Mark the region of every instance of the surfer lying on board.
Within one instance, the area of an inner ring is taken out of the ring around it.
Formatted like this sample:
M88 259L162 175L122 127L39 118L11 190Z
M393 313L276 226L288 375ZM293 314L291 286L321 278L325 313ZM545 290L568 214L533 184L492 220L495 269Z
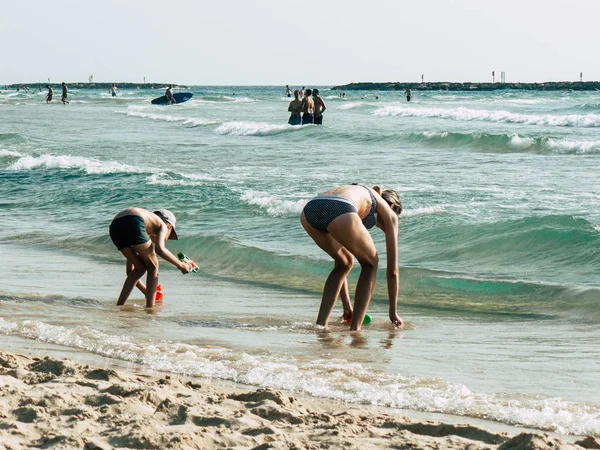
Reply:
M301 215L302 226L318 246L334 259L334 267L326 281L317 320L318 325L326 326L333 309L336 300L342 289L347 290L347 277L353 266L355 257L361 265L361 273L356 287L351 326L351 330L360 330L373 292L379 258L372 238L368 230L375 225L385 233L387 260L386 274L389 300L389 318L394 325L401 326L402 320L397 313L397 302L399 281L398 258L398 217L402 210L402 204L396 191L383 189L378 186L371 188L355 184L335 187L312 199L305 206ZM346 306L343 315L347 315Z
M117 302L118 306L123 305L131 294L135 285L146 297L146 307L153 307L158 283L158 264L157 254L175 266L184 274L189 273L192 269L191 265L181 261L165 247L167 239L177 240L178 238L175 228L176 218L169 210L163 209L151 212L141 208L134 207L123 210L114 217L109 228L109 233L112 241L127 260L126 265L127 276ZM146 286L139 279L147 272Z

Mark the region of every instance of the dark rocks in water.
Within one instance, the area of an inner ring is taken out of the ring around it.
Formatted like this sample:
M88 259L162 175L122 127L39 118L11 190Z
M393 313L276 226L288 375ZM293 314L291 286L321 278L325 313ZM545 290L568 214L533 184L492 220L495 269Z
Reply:
M188 86L182 85L175 83L142 83L120 82L114 82L114 83L120 90L127 89L166 89L170 84L176 89L188 89ZM86 82L65 82L65 83L69 89L103 89L107 90L112 87L113 82L95 82L90 83ZM17 89L18 86L21 89L27 88L31 89L36 88L41 86L44 89L47 84L55 88L61 85L62 81L57 82L21 83L8 85L9 89Z
M369 90L392 91L404 91L409 88L415 91L432 91L436 90L449 91L488 91L514 89L514 90L547 91L591 91L600 90L600 82L593 81L583 82L568 82L563 82L520 83L489 83L467 82L428 82L424 83L412 82L360 82L337 86L332 87L332 90Z

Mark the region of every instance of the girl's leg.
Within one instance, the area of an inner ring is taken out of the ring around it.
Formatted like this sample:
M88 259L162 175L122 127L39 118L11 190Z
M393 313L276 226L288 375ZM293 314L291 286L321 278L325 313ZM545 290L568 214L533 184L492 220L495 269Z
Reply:
M119 306L124 304L132 292L134 287L146 271L145 265L143 261L135 251L131 247L127 247L120 250L127 260L126 266L127 276L122 288L117 304Z
M143 283L140 278L135 285L145 296L146 293L146 287L144 283ZM127 261L126 274L128 275L132 272L135 266L129 260Z
M146 307L150 308L154 306L156 291L158 284L158 271L159 263L152 243L149 241L143 244L135 245L133 248L143 262L147 273L145 299L146 297Z

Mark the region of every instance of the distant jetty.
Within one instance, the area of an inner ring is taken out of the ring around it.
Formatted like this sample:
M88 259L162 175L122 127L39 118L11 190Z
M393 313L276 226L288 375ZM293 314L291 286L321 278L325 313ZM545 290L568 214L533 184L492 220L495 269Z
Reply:
M429 82L425 83L413 82L360 82L337 86L332 87L331 89L344 91L361 90L397 91L404 91L408 89L417 91L421 90L434 91L484 91L507 90L552 91L596 91L600 90L600 82L594 81L586 82L552 82L530 83L489 83L467 82Z
M120 82L113 83L120 89L163 89L171 85L178 89L189 87L175 83L142 83ZM65 82L69 89L105 89L107 90L112 87L113 82ZM62 85L62 81L60 82L21 83L12 84L8 85L9 89L36 89L40 87L45 88L46 84L54 87Z

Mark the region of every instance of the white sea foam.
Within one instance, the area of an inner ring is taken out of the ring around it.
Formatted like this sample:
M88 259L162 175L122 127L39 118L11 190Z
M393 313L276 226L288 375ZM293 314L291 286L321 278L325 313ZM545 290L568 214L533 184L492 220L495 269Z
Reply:
M97 159L77 156L63 155L51 155L48 154L35 157L33 156L25 156L8 166L8 170L21 171L40 169L76 169L85 171L88 174L128 173L141 173L149 171L140 168L123 164L113 161L101 161Z
M273 124L254 122L226 122L216 128L215 133L222 135L239 136L261 136L274 135L286 132L296 131L301 129L301 127L296 127L285 124Z
M307 200L287 200L277 197L255 191L250 191L241 195L241 200L251 205L257 206L266 211L270 215L275 216L279 216L291 214L300 214Z
M180 175L184 178L175 178L163 172L155 173L148 177L147 182L152 185L167 186L201 186L214 185L214 183L217 179L209 176L203 177L196 175Z
M431 108L415 108L395 106L387 106L377 109L372 113L376 116L423 117L427 117L449 119L461 121L475 121L517 123L532 125L563 126L594 127L600 127L600 114L574 115L533 115L513 113L506 111L477 110L462 107L453 109Z
M151 340L121 335L111 335L87 326L68 327L30 320L12 321L0 317L0 334L18 336L68 347L78 348L101 355L141 364L155 370L230 381L250 385L282 389L312 396L330 398L342 401L429 412L435 412L495 420L504 423L538 428L562 433L581 434L600 434L600 410L595 406L577 404L554 398L524 398L509 394L490 394L474 392L462 384L446 382L442 380L403 376L398 374L379 372L359 364L340 359L318 359L299 361L290 356L273 358L262 354L254 355L215 346L205 347L177 342Z
M0 149L0 157L9 157L7 156L16 157L23 156L21 153L14 151L2 149Z
M557 153L580 154L595 154L600 153L600 141L591 141L569 140L549 138L546 143L547 147Z
M213 96L207 95L209 96L195 98L189 102L190 104L197 103L246 103L257 102L260 100L247 97L228 96L224 95L218 96Z
M447 212L443 206L435 206L433 207L424 207L407 210L403 210L403 211L400 217L408 217L426 215L438 214Z
M340 106L336 109L342 110L345 110L355 108L361 105L363 103L359 102L350 102L352 103L347 103Z
M519 149L523 149L527 148L531 146L536 142L533 138L525 137L521 137L517 134L515 133L510 136L509 141L509 146Z
M154 112L146 112L137 108L128 108L125 114L132 117L148 118L149 119L158 121L175 122L180 122L184 125L196 126L213 125L219 123L219 122L202 118L193 118L174 115L153 113ZM116 112L123 113L118 111Z
M427 139L433 139L444 138L448 137L449 133L445 131L443 132L436 132L426 131L421 134Z

